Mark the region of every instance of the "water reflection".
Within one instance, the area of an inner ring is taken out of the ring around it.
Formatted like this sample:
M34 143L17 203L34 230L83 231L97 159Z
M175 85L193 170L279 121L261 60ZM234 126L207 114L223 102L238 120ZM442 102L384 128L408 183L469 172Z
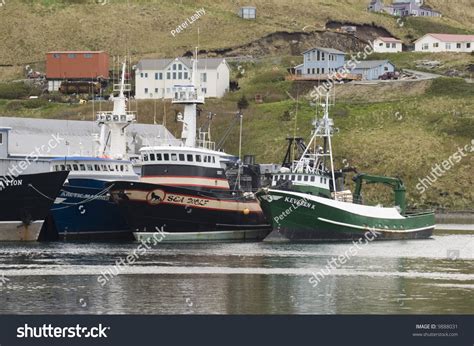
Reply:
M474 237L469 234L435 236L433 240L404 242L379 242L363 248L343 266L331 272L315 288L309 281L310 274L324 268L328 260L343 253L350 244L173 244L166 244L149 251L134 265L124 269L122 274L112 279L103 287L98 281L97 277L120 257L126 257L137 245L133 243L110 244L59 243L26 245L22 244L2 244L0 251L0 275L4 274L10 280L0 288L0 313L66 313L195 314L350 314L425 313L430 314L473 313L472 293L474 286L472 247ZM459 250L456 258L447 257L448 249Z

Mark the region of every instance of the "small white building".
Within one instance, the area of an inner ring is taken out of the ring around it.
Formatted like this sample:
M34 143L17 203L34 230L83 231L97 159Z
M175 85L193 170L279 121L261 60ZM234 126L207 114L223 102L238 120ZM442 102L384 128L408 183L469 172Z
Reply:
M423 36L414 42L415 44L415 51L420 52L464 52L469 53L474 51L474 35L467 35L445 34L428 33Z
M390 72L395 72L395 65L390 62L391 61L385 60L368 60L364 61L360 61L352 71L352 73L356 74L360 74L362 76L362 80L376 80L385 73Z
M256 18L256 8L252 6L244 6L239 9L239 14L238 12L239 17L240 17L244 19L250 19L255 20Z
M173 86L178 85L189 84L191 80L192 59L180 57L175 59L143 59L137 65L135 72L135 97L138 99L156 99L163 98L168 99L173 97ZM229 90L230 76L230 70L229 66L224 58L206 58L198 60L197 82L202 93L205 97L218 98L223 97L225 93Z
M394 53L401 52L402 50L402 41L392 37L377 37L374 41L373 43L374 51L380 53Z

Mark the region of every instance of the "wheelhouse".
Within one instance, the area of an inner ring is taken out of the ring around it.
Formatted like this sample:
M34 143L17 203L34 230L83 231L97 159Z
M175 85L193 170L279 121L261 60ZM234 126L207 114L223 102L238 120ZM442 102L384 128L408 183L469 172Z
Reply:
M114 160L106 158L84 157L63 157L59 158L56 158L51 161L51 171L71 171L69 178L82 178L121 179L138 178L133 169L133 165L130 161L120 160Z

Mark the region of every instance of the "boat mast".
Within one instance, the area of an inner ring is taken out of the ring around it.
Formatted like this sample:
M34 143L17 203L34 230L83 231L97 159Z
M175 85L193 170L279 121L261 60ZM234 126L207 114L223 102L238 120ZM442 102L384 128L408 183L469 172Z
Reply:
M136 121L136 117L134 112L127 111L125 92L131 90L130 84L125 84L126 63L122 63L122 71L120 84L114 84L114 90L119 92L118 97L113 97L113 111L109 112L101 111L97 113L97 122L101 129L99 141L99 156L106 154L115 159L127 159L127 144L126 129L131 123ZM107 146L108 138L105 137L110 137L110 145L107 152ZM108 136L106 136L106 131L109 130Z
M178 85L173 88L174 93L172 101L173 104L184 104L184 117L177 119L183 123L181 138L185 146L190 147L196 147L196 132L197 128L196 124L197 120L197 104L204 104L204 97L201 95L199 86L197 82L198 66L198 47L195 48L195 58L193 59L191 75L191 85Z
M334 192L337 192L335 176L334 169L333 157L332 152L332 145L331 140L333 120L329 118L329 93L330 92L326 93L326 101L324 109L324 120L326 124L325 123L326 137L328 142L329 156L330 158L331 172L333 184Z

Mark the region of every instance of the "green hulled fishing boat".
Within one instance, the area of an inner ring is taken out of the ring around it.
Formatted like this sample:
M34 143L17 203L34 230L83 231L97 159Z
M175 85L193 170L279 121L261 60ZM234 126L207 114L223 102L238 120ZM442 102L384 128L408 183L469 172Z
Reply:
M358 240L369 231L372 238L378 240L427 238L431 236L435 225L434 211L406 211L406 189L401 179L367 174L356 174L353 178L356 184L354 193L344 188L344 179L346 171L351 169L334 171L331 138L334 132L333 121L329 117L329 95L325 103L321 105L323 109L322 119L316 119L314 123L315 128L308 146L301 145L302 153L298 160L286 160L291 147L291 143L284 161L289 164L282 168L279 173L273 175L271 187L259 190L256 195L267 218L272 223L272 227L288 239L298 241ZM395 197L395 206L389 207L364 205L362 199L362 187L364 183L369 184L382 184L392 187ZM322 146L317 145L322 138Z

